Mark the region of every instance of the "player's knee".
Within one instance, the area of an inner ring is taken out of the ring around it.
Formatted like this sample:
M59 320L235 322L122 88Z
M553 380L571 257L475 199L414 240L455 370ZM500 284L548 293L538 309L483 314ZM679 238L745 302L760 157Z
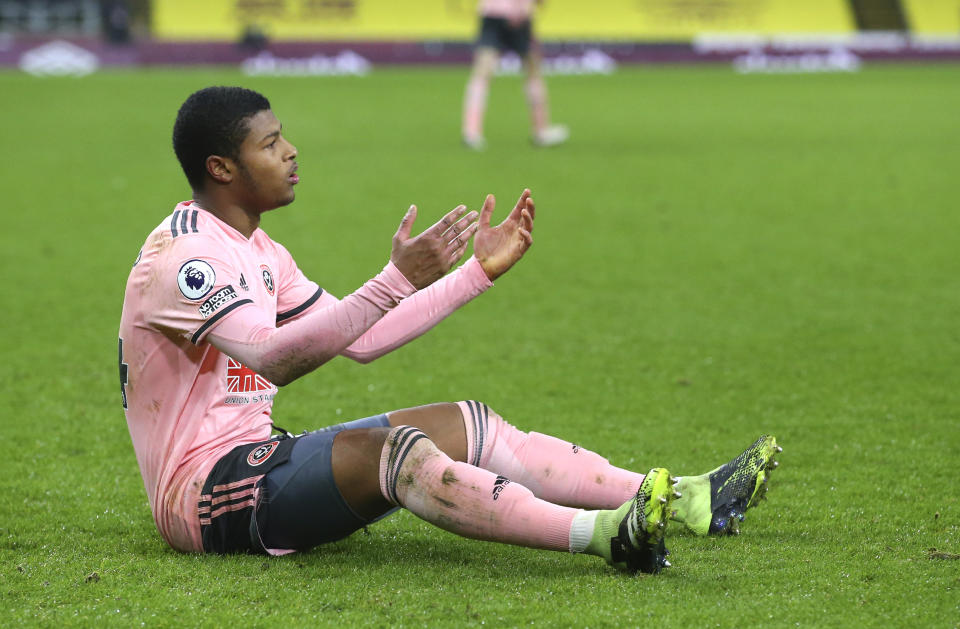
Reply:
M475 82L479 82L485 85L489 84L492 79L493 75L492 71L481 67L477 67L472 74L472 80Z
M386 432L383 444L381 466L389 464L388 459L402 458L401 453L407 452L414 443L419 443L427 452L441 452L440 448L434 440L418 427L410 425L399 425L394 427L381 429Z
M388 474L390 469L397 471L403 464L405 459L415 444L420 451L430 454L441 451L432 439L424 432L415 426L407 425L399 425L388 430L382 446L380 462L380 475Z
M381 496L393 505L404 505L403 494L406 487L411 484L407 481L400 482L402 477L415 477L426 462L442 454L433 441L420 429L409 425L400 425L391 429L385 440L380 458L379 479Z
M484 81L490 81L495 73L499 61L498 56L494 51L489 54L479 54L476 59L473 68L473 76Z
M457 403L465 422L470 423L477 423L488 424L491 417L498 417L500 416L485 403L479 400L464 400Z
M448 438L454 438L461 433L464 423L469 421L469 412L465 407L467 401L442 403L435 405L436 411L431 416L432 422L428 425L421 426L436 442L445 442Z
M465 444L464 461L475 466L484 467L489 461L494 443L505 428L509 428L497 413L490 409L488 405L478 400L465 400L458 403L462 414L465 437Z

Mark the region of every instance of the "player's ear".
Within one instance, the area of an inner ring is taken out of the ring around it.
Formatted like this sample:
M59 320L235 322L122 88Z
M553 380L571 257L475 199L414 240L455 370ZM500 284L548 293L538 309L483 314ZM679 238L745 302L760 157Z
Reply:
M216 182L225 184L231 182L234 176L235 168L233 161L228 158L215 155L211 155L207 157L205 164L208 173Z

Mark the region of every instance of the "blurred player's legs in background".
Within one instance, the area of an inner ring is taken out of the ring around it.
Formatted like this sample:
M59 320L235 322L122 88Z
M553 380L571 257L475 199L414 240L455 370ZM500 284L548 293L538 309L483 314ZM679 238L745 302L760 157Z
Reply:
M563 125L551 125L550 120L547 87L541 71L542 56L539 45L533 42L523 60L526 74L525 91L531 115L532 140L536 145L546 147L558 145L566 141L569 136L569 129Z
M471 74L466 87L464 100L462 126L462 138L465 145L474 150L481 150L486 146L483 134L483 125L490 82L496 70L499 59L499 54L495 48L484 46L478 46L475 52Z
M535 146L554 146L565 142L570 134L565 126L550 124L549 107L546 85L541 70L541 53L537 44L533 41L531 21L526 18L510 19L499 16L484 16L481 21L481 28L475 51L471 74L465 90L461 133L464 144L473 150L482 150L485 146L483 127L490 83L497 69L501 53L514 52L523 59L525 78L524 88L531 115L531 139Z

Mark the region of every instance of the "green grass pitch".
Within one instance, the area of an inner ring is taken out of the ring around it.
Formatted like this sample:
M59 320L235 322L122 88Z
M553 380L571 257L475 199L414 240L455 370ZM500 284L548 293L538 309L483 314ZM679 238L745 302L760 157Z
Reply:
M492 87L485 153L468 153L459 144L459 111L466 69L379 70L367 78L249 79L227 70L106 72L76 81L0 73L3 302L0 509L0 613L8 626L418 626L957 627L960 617L960 219L956 202L960 167L960 66L888 65L848 75L738 76L726 67L627 68L610 77L559 77L549 80L555 118L573 129L569 145L550 151L530 147L520 79L500 77ZM266 216L263 225L324 288L343 296L378 271L388 258L391 237L408 204L419 203L421 229L459 202L478 208L485 192L497 193L501 217L525 185L533 190L538 210L534 248L494 289L406 348L365 367L340 359L283 390L274 408L278 423L295 431L432 401L481 398L520 428L557 434L640 471L662 464L679 473L701 473L737 454L763 432L773 432L785 448L767 503L749 513L739 538L701 539L668 529L673 569L657 577L619 575L594 558L533 551L460 539L402 513L330 547L284 558L188 556L167 549L155 531L120 406L115 340L125 279L144 237L188 192L169 144L175 110L190 91L209 84L240 84L265 91L301 156L297 203Z

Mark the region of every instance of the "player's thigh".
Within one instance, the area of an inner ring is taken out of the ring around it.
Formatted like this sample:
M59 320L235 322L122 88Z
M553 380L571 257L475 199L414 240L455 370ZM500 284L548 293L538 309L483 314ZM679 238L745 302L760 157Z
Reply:
M503 18L487 16L481 17L480 31L478 37L475 43L476 50L488 49L500 52L504 51L508 45L509 29L508 21Z
M496 49L487 47L479 47L475 50L472 71L472 75L480 77L489 80L495 72L499 59L499 53Z
M542 53L538 45L534 43L529 47L527 54L523 56L523 62L525 71L528 77L537 77L541 76L542 57Z
M380 460L385 441L392 427L341 430L334 439L332 451L332 469L334 481L339 492L351 510L361 518L369 522L386 514L392 507L382 495L380 487Z
M391 507L380 494L378 473L380 453L385 439L391 429L386 414L329 427L298 437L287 462L270 470L263 479L261 487L262 495L256 514L256 532L263 548L303 550L345 537L389 511Z
M451 403L439 403L394 411L387 414L391 426L410 425L422 430L434 443L437 447L455 461L465 461L467 454L466 431L462 412L457 404Z
M530 20L525 22L510 25L505 35L505 39L504 49L512 51L522 58L526 59L532 50L536 48L533 41L532 26Z

